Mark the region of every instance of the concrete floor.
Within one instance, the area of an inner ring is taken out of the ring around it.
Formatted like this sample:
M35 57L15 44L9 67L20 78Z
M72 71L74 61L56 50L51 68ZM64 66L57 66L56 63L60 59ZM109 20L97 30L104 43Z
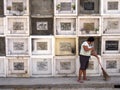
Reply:
M84 81L84 83L81 83L77 82L77 77L50 77L44 78L46 77L42 78L0 78L0 90L80 90L78 89L83 90L100 90L98 89L103 90L120 90L120 76L117 76L111 77L111 79L107 81L104 81L102 76L98 77L87 77L91 80L89 81Z

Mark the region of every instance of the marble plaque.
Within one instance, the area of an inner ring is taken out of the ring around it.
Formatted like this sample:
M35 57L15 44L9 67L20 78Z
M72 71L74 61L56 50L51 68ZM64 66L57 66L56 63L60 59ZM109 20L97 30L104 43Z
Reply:
M19 50L24 50L24 42L13 42L13 50L16 50L14 51Z
M88 31L93 30L94 30L94 23L84 23L84 29L86 30L90 30Z
M37 22L37 30L48 30L48 22Z
M108 2L108 10L118 10L118 2Z
M38 62L37 63L37 71L47 71L48 69L48 62L44 61L40 61Z
M109 28L110 29L119 29L119 21L109 21L108 20L107 25Z
M71 23L60 23L61 27L61 30L66 31L66 30L70 31L71 29Z
M117 61L106 61L106 68L109 69L116 69L117 67Z
M12 10L14 11L18 11L22 12L23 10L23 2L12 2Z
M117 41L106 41L105 49L108 50L118 50L119 42Z
M60 70L71 70L71 62L60 62Z
M13 63L14 69L15 70L24 70L24 62L15 62Z
M24 30L24 23L22 22L13 22L13 30Z
M37 50L48 50L47 45L49 43L45 42L37 42Z
M67 42L61 42L60 45L60 51L71 51L72 45L71 47L71 43Z
M63 11L71 11L71 2L63 2L62 1L60 10Z
M94 10L94 2L84 2L84 10Z

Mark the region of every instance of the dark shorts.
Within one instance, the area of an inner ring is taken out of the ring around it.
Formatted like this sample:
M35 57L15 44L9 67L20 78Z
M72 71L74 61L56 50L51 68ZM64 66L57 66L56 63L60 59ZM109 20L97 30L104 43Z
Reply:
M80 55L80 69L82 70L86 70L88 68L89 60L90 56L86 56Z

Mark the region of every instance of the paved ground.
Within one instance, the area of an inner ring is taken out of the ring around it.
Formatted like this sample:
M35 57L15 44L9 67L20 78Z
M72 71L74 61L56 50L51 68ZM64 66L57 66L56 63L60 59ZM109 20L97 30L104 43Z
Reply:
M64 87L62 88L71 88L69 87L74 88L102 88L100 87L105 88L112 88L116 87L120 88L120 76L117 76L111 77L111 79L107 81L104 81L102 76L98 77L87 77L91 80L89 81L84 81L84 83L81 83L77 82L77 77L57 77L41 78L0 78L0 88L7 88L5 87L10 88L52 88L52 87L60 88Z

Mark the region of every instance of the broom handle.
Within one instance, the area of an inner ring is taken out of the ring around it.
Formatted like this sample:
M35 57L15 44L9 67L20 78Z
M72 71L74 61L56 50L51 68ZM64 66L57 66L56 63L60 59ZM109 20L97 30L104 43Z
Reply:
M98 62L100 65L102 69L102 66L98 58Z

